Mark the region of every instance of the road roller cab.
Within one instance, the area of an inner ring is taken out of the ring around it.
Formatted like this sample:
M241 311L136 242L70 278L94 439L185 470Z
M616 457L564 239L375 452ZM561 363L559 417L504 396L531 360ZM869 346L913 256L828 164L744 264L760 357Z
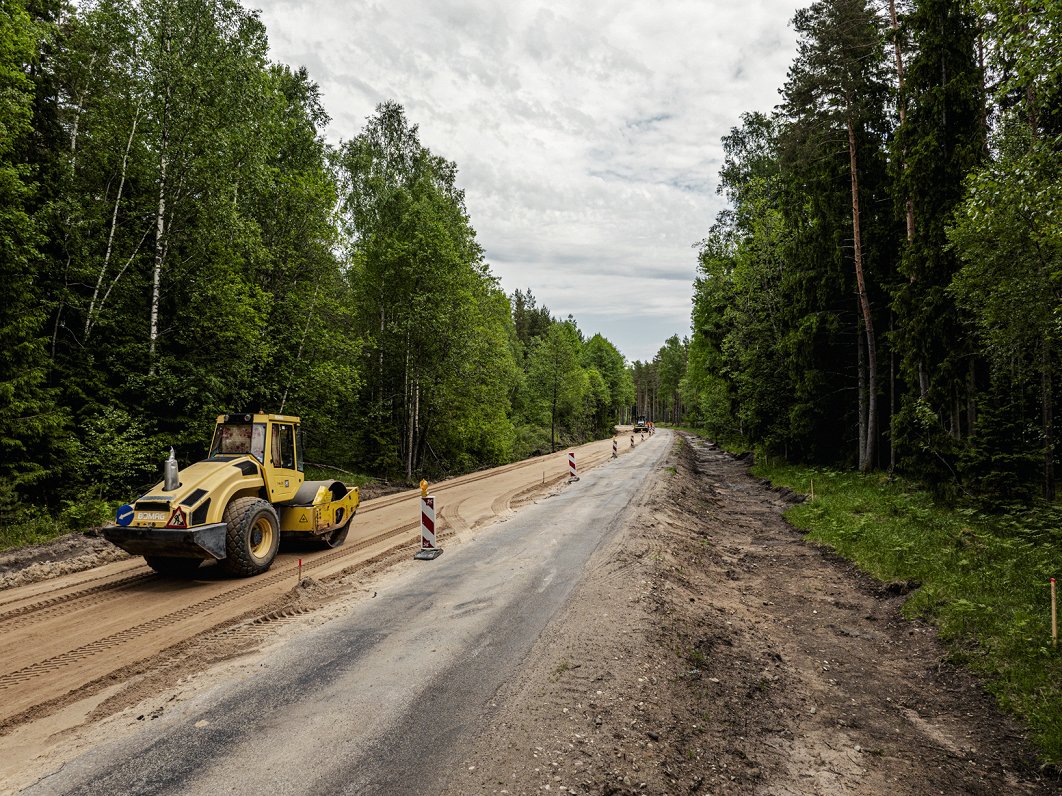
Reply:
M163 481L132 503L119 508L115 524L101 529L105 538L130 553L144 556L148 564L163 574L192 573L204 560L217 559L230 574L245 576L266 572L276 556L281 536L321 540L325 546L335 547L343 543L359 503L359 490L337 481L304 481L301 425L298 417L272 414L226 414L218 417L207 458L179 470L172 450L165 467Z

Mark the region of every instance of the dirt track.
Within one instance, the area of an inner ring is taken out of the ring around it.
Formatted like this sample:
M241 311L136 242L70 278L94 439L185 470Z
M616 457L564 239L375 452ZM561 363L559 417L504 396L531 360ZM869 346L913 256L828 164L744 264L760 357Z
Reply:
M464 756L437 762L448 769L449 793L715 794L1058 794L1059 785L1038 775L1029 745L969 676L943 665L944 651L929 627L900 618L902 600L803 539L779 517L790 498L747 476L744 465L702 441L691 447L678 446L614 539L598 551L562 620L549 626L527 661L482 709L483 730ZM323 565L307 585L252 604L230 624L147 655L67 696L12 715L0 740L0 791L13 792L65 756L88 749L112 727L133 727L156 716L180 692L182 677L232 657L232 666L253 666L254 653L278 634L290 636L341 614L352 601L372 599L374 583L410 551L393 547L350 572ZM449 503L455 519L488 533L486 518L530 494L526 471L521 486L504 472L498 489L481 487ZM165 601L173 588L148 575L155 589L133 584L137 601ZM65 579L33 585L38 602ZM39 630L19 644L28 647L46 636ZM6 644L2 659L28 653ZM225 678L225 664L210 676Z
M702 442L694 447L677 450L645 502L615 542L599 556L561 623L542 639L527 667L495 701L502 707L470 755L458 765L448 793L729 794L792 796L807 794L982 794L986 795L1060 793L1059 783L1042 778L1021 734L967 674L946 667L943 648L929 627L900 618L903 598L885 590L828 553L809 544L779 517L790 498L747 476L744 464Z

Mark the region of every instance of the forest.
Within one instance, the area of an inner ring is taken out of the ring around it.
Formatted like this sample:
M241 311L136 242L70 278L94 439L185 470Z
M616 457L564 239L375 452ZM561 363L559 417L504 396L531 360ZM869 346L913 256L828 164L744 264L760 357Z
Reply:
M772 113L748 111L725 138L719 189L728 201L701 245L694 294L693 335L685 346L685 371L661 391L681 408L687 422L707 428L717 438L740 438L783 460L901 474L919 481L947 500L974 498L983 504L1016 505L1055 498L1058 460L1056 414L1062 383L1062 3L1000 0L922 0L873 5L865 0L819 0L794 16L798 49Z
M753 475L807 496L784 516L810 543L825 546L904 598L903 615L933 624L945 646L937 672L954 665L973 670L1005 711L1019 718L1056 786L1062 754L1062 668L1055 621L1055 583L1062 564L1062 505L1057 498L1058 435L1055 417L1062 386L1062 3L994 0L918 0L872 4L864 0L818 0L794 15L798 48L773 112L747 111L724 138L719 188L727 203L700 245L690 339L670 338L651 361L632 364L637 403L656 417L703 429L731 451L754 450Z
M0 532L49 516L74 528L105 519L111 505L154 482L171 444L184 463L202 457L218 413L261 410L302 416L309 462L318 467L408 482L498 464L603 435L630 410L635 389L623 356L607 338L582 333L574 318L556 319L527 289L507 297L486 263L457 181L457 165L422 145L417 127L398 103L385 102L338 146L326 143L320 90L305 71L269 62L267 32L257 15L234 0L0 0L0 279L6 294L0 306Z
M1016 503L1056 498L1056 410L1062 383L1062 8L1057 3L996 0L821 0L796 13L797 52L773 112L748 111L724 139L719 189L728 203L699 245L690 338L668 338L652 361L628 363L611 342L552 315L527 288L506 296L485 259L458 183L457 165L424 146L401 104L386 101L339 145L327 143L320 91L306 70L269 62L267 32L256 13L231 0L0 0L0 276L7 292L0 306L0 530L44 513L72 524L151 481L171 444L183 462L200 457L215 414L259 409L301 415L313 465L408 482L511 461L605 434L633 412L659 421L692 425L792 462L904 474L945 497Z

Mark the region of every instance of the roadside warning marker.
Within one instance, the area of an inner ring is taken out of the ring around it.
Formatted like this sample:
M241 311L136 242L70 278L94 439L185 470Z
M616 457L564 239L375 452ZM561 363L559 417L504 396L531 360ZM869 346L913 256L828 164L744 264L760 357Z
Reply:
M618 457L618 440L614 437L612 444L612 458L614 459Z
M427 482L421 481L422 494L420 499L421 509L421 528L422 542L421 549L413 557L419 560L433 560L442 554L443 550L437 546L435 527L436 515L434 497L426 494Z
M576 459L574 451L568 452L569 474L569 483L580 480L578 479L576 466Z

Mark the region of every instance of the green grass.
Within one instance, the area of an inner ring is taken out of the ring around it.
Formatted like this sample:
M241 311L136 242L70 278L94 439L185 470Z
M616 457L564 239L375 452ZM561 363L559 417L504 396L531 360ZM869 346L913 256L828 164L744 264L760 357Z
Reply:
M373 483L377 480L370 476L355 474L348 471L342 470L320 465L307 465L305 467L305 480L309 481L330 480L338 480L350 486L364 487L368 484Z
M5 521L0 527L0 552L33 544L47 542L71 530L57 519L42 513L40 514L19 513L17 516L5 517Z
M936 624L949 647L951 661L968 666L980 676L1002 706L1026 722L1046 764L1062 767L1062 648L1051 647L1049 578L1062 579L1062 506L1048 504L992 515L970 508L948 508L936 504L928 494L902 479L793 466L774 461L753 468L754 475L807 494L814 488L815 498L792 508L785 515L792 525L808 533L808 538L828 546L882 582L904 581L918 586L903 608L908 617L921 617Z
M122 501L106 501L96 498L87 497L80 501L66 501L59 513L53 514L39 507L21 507L0 514L0 551L36 544L45 543L70 532L81 531L113 521L116 511Z

